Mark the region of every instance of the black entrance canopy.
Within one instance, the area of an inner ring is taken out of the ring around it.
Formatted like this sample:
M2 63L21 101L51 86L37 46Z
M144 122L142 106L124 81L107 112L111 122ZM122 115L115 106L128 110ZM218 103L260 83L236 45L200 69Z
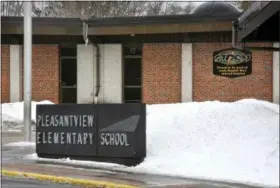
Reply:
M279 42L280 12L280 1L259 1L254 3L253 3L251 7L242 14L233 24L233 36L235 42Z

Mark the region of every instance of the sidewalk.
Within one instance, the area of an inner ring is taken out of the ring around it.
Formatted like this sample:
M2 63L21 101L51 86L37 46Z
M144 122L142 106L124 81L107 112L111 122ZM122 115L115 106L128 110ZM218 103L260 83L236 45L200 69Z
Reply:
M43 164L32 160L23 159L26 155L35 153L35 148L31 146L18 147L12 146L14 147L9 147L5 146L9 143L23 141L23 137L22 133L12 133L2 133L2 169L10 171L19 172L32 173L48 175L55 176L61 176L71 178L76 178L81 179L101 181L120 184L125 184L129 185L142 186L146 187L148 185L140 181L135 181L137 180L132 181L128 179L120 177L117 179L115 173L110 172L84 169L73 168L64 166ZM34 142L34 133L32 139Z
M34 153L30 147L23 149L24 148L13 147L12 151L6 148L4 150L2 154L4 159L2 165L2 169L13 171L17 171L22 172L43 174L45 175L60 176L74 178L107 182L118 184L129 185L140 187L155 187L167 185L179 185L184 184L188 181L179 179L159 176L145 175L141 175L128 173L114 172L103 170L89 169L73 167L69 166L69 167L57 165L39 163L35 161L28 160L22 159L19 155L21 153L26 155L28 151L32 151L28 153Z
M35 148L30 146L20 147L6 147L5 145L12 142L18 142L23 140L23 133L16 133L2 133L2 169L21 172L42 174L46 175L57 176L61 176L70 178L74 178L107 182L125 185L130 185L140 187L155 187L167 185L180 185L184 184L189 181L173 178L161 176L143 175L127 173L117 172L111 172L107 170L93 169L89 169L70 166L64 166L56 164L47 164L41 163L31 160L24 159L24 156L35 153ZM32 139L34 142L34 133Z
M249 188L249 186L234 184L227 184L220 182L206 181L183 178L170 177L157 175L141 174L137 174L121 172L114 172L106 170L97 169L89 168L84 168L76 166L69 166L54 164L48 164L31 160L24 159L24 156L35 153L35 148L30 146L20 147L4 147L8 143L22 140L22 133L11 133L13 134L2 133L2 169L15 172L19 172L32 173L42 175L46 175L54 177L72 178L85 181L97 181L102 182L109 185L111 183L118 184L122 185L117 187L125 187L129 186L142 187L166 187L173 188L177 187L196 188L213 187L211 188L221 187L225 188L229 187L244 188ZM49 177L43 177L40 179L45 179ZM62 179L58 179L57 182L62 181ZM104 186L107 187L115 187L117 186Z

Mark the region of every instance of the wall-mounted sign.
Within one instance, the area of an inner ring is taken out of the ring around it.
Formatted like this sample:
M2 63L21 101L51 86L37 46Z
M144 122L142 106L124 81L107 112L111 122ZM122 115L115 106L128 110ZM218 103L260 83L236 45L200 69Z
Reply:
M140 163L146 157L146 108L144 104L62 104L56 105L37 105L36 140L36 151L39 157L50 158L67 158L96 161L113 162L128 165L135 165Z
M214 75L223 76L231 78L249 75L252 73L252 54L251 52L246 50L230 49L224 49L226 50L216 51L213 54L213 73Z

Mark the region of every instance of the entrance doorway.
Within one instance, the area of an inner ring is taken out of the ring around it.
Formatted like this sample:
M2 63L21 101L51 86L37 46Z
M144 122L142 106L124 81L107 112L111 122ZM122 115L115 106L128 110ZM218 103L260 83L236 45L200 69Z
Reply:
M124 96L123 95L124 100L122 100L126 103L141 103L142 101L142 44L126 44L124 45L123 46L123 51L124 63L123 70L124 74L123 79L124 86L123 90Z
M77 103L77 50L76 46L61 46L60 49L60 103Z

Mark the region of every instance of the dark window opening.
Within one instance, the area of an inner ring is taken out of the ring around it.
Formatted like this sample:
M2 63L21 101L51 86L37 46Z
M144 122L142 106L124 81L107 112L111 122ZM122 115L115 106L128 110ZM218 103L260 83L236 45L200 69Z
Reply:
M62 57L76 57L77 55L77 49L74 47L62 47L60 52Z
M61 59L61 67L62 71L61 72L62 86L76 86L77 82L77 66L76 59Z
M126 104L127 103L141 103L141 95L142 91L141 93L142 88L141 87L137 87L133 88L128 87L124 89L124 95Z
M76 47L61 47L60 50L60 98L60 102L63 103L76 103L77 101L77 58Z
M124 102L127 103L141 103L142 101L142 45L138 44L130 44L128 45L123 45L124 69Z
M125 62L124 67L125 81L124 79L125 85L140 86L141 86L141 60L140 58L138 59L126 59Z

